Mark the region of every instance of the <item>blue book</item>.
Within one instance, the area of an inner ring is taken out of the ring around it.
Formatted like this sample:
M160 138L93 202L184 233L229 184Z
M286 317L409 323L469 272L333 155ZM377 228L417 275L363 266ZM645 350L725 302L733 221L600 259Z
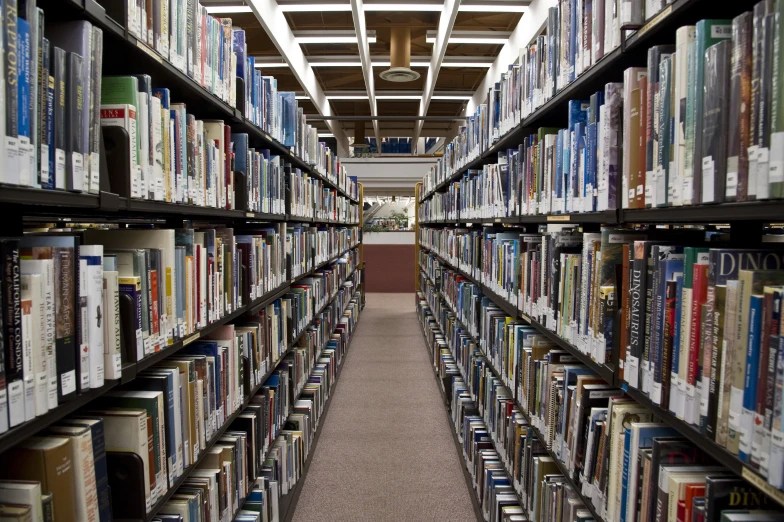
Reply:
M54 75L54 61L49 59L50 53L48 40L44 37L44 54L47 62L46 66L50 74L47 79L46 102L46 134L44 137L48 150L48 157L40 160L48 163L48 177L41 180L42 188L55 189L55 170L54 111L55 90Z
M31 80L31 51L30 30L29 23L22 18L18 18L17 25L17 42L18 48L17 75L18 83L17 87L18 99L18 136L28 138L28 143L31 136L32 115L31 110L32 105L30 84Z
M111 513L111 504L108 473L107 468L105 439L103 418L79 418L69 417L60 422L66 425L77 426L87 426L91 429L93 457L100 522L109 522L112 520Z
M231 139L234 151L234 170L246 174L246 176L250 177L250 172L248 169L247 157L248 149L248 134L244 133L239 133L235 134L231 134Z
M741 419L741 430L753 435L756 409L757 382L758 378L762 321L762 309L763 297L759 295L751 295L750 303L744 385L743 402L743 407ZM751 445L743 445L744 437L741 438L739 457L743 462L751 463L752 450ZM749 436L749 440L753 437Z
M675 327L673 337L671 372L672 377L670 381L672 390L677 384L676 380L679 372L681 324L680 317L683 312L682 307L682 303L683 275L682 273L675 276L676 286L676 298L675 321ZM669 411L676 414L672 407L673 403L671 400L669 406ZM671 390L670 398L674 397L675 393Z
M674 429L663 424L647 423L634 423L625 430L622 475L622 486L620 512L620 522L637 519L628 517L628 510L631 505L637 510L637 497L641 482L639 460L639 449L652 448L654 438L679 436L678 432Z
M164 413L164 423L166 434L165 440L169 482L173 483L179 476L180 457L179 452L183 448L178 448L176 440L175 423L180 421L175 416L175 401L179 392L175 393L173 373L166 371L158 372L153 373L145 373L138 375L133 384L133 390L154 391L163 393L165 406Z

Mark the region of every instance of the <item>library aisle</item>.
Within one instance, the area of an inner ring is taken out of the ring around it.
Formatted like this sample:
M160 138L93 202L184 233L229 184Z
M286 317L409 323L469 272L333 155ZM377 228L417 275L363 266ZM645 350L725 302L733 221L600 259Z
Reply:
M451 428L428 358L428 353L416 318L413 294L369 294L330 406L294 515L293 522L320 521L434 521L467 522L477 520L471 501L472 494L467 487L452 437Z

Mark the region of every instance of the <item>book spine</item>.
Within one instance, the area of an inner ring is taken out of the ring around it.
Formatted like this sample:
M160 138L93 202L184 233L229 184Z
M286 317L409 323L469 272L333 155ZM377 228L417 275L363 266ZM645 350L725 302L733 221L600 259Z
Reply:
M762 296L752 295L750 303L748 327L748 340L746 354L746 364L743 395L739 457L744 462L752 464L752 447L754 428L754 420L756 408L756 393L760 348L762 320Z
M8 387L9 423L10 427L14 427L25 421L23 354L22 342L21 295L21 279L18 241L6 239L3 243L3 265L4 273L3 286L4 318L3 322L4 328L5 368L6 380Z

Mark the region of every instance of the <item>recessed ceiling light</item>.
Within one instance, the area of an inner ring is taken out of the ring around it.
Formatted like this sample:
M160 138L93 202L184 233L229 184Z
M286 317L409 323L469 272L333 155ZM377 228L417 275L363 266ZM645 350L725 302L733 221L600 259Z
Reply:
M376 95L377 100L393 101L416 100L421 100L421 95Z
M321 62L315 61L317 62L310 62L311 67L361 67L361 62L353 61L343 61L325 62Z
M355 31L351 30L334 30L332 31L295 31L294 34L297 43L304 44L329 44L352 43L357 43L357 36ZM376 43L376 31L366 31L368 43Z
M368 95L326 95L327 100L368 100Z
M461 12L488 12L507 13L512 12L519 13L523 13L528 10L528 6L518 5L488 5L476 4L472 5L461 4L457 10Z
M434 95L430 98L433 100L457 100L464 101L469 100L473 97L469 95Z
M454 31L449 35L448 43L453 44L467 44L471 43L476 44L505 44L510 36L511 32L477 31ZM426 34L426 43L436 43L437 31L433 30L429 30Z
M205 6L207 13L210 14L218 13L221 14L244 13L251 13L252 11L250 7L245 5L213 5L211 6Z

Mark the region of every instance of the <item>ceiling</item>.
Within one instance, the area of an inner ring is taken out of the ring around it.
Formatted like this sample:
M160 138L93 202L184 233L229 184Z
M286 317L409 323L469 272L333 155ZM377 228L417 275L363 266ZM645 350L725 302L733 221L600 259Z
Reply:
M443 117L438 121L422 121L419 137L442 137L456 128L461 122L444 118L463 116L467 100L479 88L489 67L502 48L502 43L456 43L426 42L428 32L435 33L439 28L440 21L445 19L443 3L433 4L425 0L416 4L407 4L409 9L423 8L431 11L375 10L396 7L400 5L375 6L366 1L362 10L362 0L307 0L306 12L290 12L303 7L304 0L279 0L289 29L296 35L298 31L318 31L321 35L338 29L354 35L354 43L300 43L299 47L310 65L319 87L326 94L330 112L335 116L370 116L374 112L368 97L369 93L357 38L353 8L364 20L368 33L375 31L376 42L368 43L369 61L387 63L371 66L376 115L401 117L432 116ZM517 0L497 0L489 7L486 0L472 0L484 9L506 9L507 12L469 12L464 0L454 19L451 35L464 31L478 32L505 40L521 19L523 7L529 1ZM238 6L242 1L218 0L202 0L214 16L231 17L233 25L245 29L249 57L254 56L257 62L287 64L290 58L280 51L286 48L264 29L254 12L222 13L216 4ZM391 31L392 27L406 27L411 29L411 68L421 75L417 80L404 83L384 81L379 74L389 68ZM306 91L292 70L287 66L260 67L263 74L277 77L278 90L294 91L303 96L299 103L306 115L317 116L326 112L304 96ZM412 120L385 121L379 118L377 134L370 120L364 123L366 137L408 137L416 135L417 122ZM436 71L435 84L431 90L428 81L431 55L445 46L443 65ZM343 131L346 136L354 136L356 121L336 121L332 127L335 132ZM326 122L313 119L312 123L324 136L330 132ZM429 93L432 97L424 115L419 114L422 97ZM451 66L450 62L483 62L478 67ZM339 62L344 66L321 66L318 61ZM275 2L275 0L247 0L249 5L255 2ZM361 97L365 99L335 99L335 97ZM437 99L444 96L459 96L459 99ZM408 99L388 99L403 95Z

